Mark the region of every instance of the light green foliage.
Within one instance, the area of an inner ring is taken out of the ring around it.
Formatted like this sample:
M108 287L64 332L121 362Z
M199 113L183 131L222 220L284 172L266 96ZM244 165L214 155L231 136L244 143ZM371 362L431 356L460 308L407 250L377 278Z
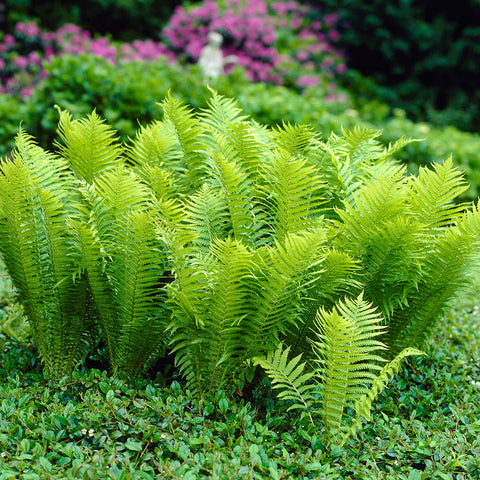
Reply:
M58 157L42 150L21 130L16 139L17 150L13 152L12 160L1 164L0 187L0 250L29 320L35 340L47 374L58 376L68 373L86 354L88 315L86 282L82 279L74 280L75 262L77 255L73 250L73 235L67 226L69 216L74 216L80 200L73 189L73 176L67 169L66 163Z
M301 354L289 360L290 347L285 348L281 345L265 357L254 357L254 363L263 367L271 379L274 388L280 390L278 397L293 402L289 409L300 409L315 424L314 417L319 418L323 428L325 442L332 445L343 445L351 434L355 434L362 426L362 418L369 420L372 403L391 377L397 373L402 359L409 355L417 355L423 353L415 349L406 349L382 368L381 364L384 360L379 353L387 347L375 338L386 328L381 325L382 318L373 306L364 301L362 294L354 300L339 301L338 307L329 312L319 309L315 324L315 338L312 342L315 356L311 366L307 367L307 362L301 363ZM349 407L355 411L353 417L346 412Z
M95 345L100 335L107 347L113 372L124 377L138 376L167 346L176 354L176 361L190 389L200 394L244 387L254 374L253 358L268 355L282 342L309 361L318 356L326 366L320 382L333 394L323 421L332 432L343 421L344 407L364 392L364 385L372 381L379 355L392 358L407 346L422 347L455 296L469 284L469 276L478 265L480 215L478 209L452 203L466 189L462 177L449 160L413 177L391 157L409 142L404 138L385 148L375 130L359 128L323 139L312 127L287 124L270 129L246 118L235 101L212 92L207 108L198 114L170 95L162 103L164 118L142 127L125 146L115 140L115 133L95 112L78 121L61 111L59 155L43 151L22 132L17 139L17 152L2 164L0 210L1 249L27 313L44 362L53 362L52 371L68 373L85 352L87 331L93 338L87 343ZM345 367L358 363L352 317L363 331L357 348L365 349L366 371ZM335 350L343 351L345 365L328 360ZM376 334L390 349L374 353ZM333 380L341 375L334 365L341 366L344 383L335 390ZM381 331L368 327L379 316L383 317ZM362 311L361 291L370 306ZM335 348L327 342L339 335Z

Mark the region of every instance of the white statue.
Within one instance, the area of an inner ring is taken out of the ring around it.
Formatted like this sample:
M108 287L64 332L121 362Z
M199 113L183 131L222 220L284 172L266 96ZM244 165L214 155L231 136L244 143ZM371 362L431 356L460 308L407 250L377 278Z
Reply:
M203 73L204 79L207 83L211 82L215 82L222 73L225 65L236 62L237 57L233 55L228 56L224 58L223 54L220 48L223 41L223 38L221 34L217 32L211 31L208 35L208 43L202 50L198 61Z

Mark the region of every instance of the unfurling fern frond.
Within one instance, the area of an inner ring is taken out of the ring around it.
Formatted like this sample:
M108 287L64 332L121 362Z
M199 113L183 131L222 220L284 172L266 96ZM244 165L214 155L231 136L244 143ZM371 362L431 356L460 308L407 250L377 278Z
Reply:
M116 132L107 125L94 111L85 118L73 120L68 112L60 110L60 119L57 131L63 143L56 143L62 155L69 163L77 178L84 180L88 183L92 183L93 179L99 174L109 170L123 163L124 159L122 157L123 149L116 142Z

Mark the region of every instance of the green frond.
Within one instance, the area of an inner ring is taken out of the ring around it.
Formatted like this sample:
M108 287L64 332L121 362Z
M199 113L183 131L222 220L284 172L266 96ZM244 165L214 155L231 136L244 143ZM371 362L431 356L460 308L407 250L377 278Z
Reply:
M175 320L175 336L173 340L176 363L188 381L188 388L201 393L214 390L215 391L232 382L232 371L237 362L235 349L232 344L237 334L236 328L250 308L247 300L248 286L245 280L251 269L252 253L238 241L228 238L224 240L216 239L211 243L208 255L198 257L192 261L195 269L204 273L206 280L202 289L190 290L184 289L183 296L175 299L177 304L183 300L186 304L184 310L188 309L187 301L197 305L196 318L192 316L190 321L185 316L181 329L179 319ZM178 296L179 291L175 289L169 295Z
M202 184L206 169L206 157L207 159L205 130L195 116L192 110L182 102L174 99L170 94L161 104L163 108L165 121L169 122L173 129L174 134L184 162L187 168L186 174L191 184L191 187L196 188Z
M342 430L345 411L348 406L352 406L357 398L365 392L367 387L375 378L375 371L380 370L379 362L383 360L378 354L386 346L374 338L384 332L385 327L380 325L382 318L375 308L363 300L363 294L353 300L340 301L337 307L330 312L320 309L315 322L317 339L312 341L316 353L318 366L318 374L321 385L322 411L323 422L330 435L338 435Z
M398 354L403 348L410 346L421 348L425 343L435 332L435 328L442 316L448 309L454 299L471 284L472 277L478 270L480 266L480 244L479 240L480 230L480 213L476 207L458 219L456 227L445 228L442 234L430 239L422 270L422 275L418 284L417 290L410 293L407 305L396 310L389 319L389 329L383 340L389 347L391 356Z
M242 110L236 100L219 95L216 91L210 89L212 96L207 102L208 108L202 109L199 115L199 118L203 123L214 131L218 131L220 132L230 128L231 124L236 124L247 120L248 116L242 114Z
M229 162L233 162L240 166L247 176L250 181L254 182L269 151L266 144L259 138L257 129L253 126L251 122L227 122L222 132L213 132L216 145L211 145L214 150L220 150L222 154Z
M67 196L60 177L56 176L58 182L55 186L46 180L47 189L39 184L43 177L35 168L35 157L42 152L36 145L31 144L32 150L28 156L28 145L24 144L14 155L13 160L2 163L0 173L0 200L3 218L0 222L0 251L4 258L10 275L18 292L20 302L24 305L46 372L55 376L68 375L86 353L86 283L81 279L74 285L73 276L76 269L70 248L72 238L67 228L67 217L73 205L65 205L64 200ZM55 166L50 166L50 171L55 177ZM23 161L25 153L28 158ZM40 162L41 167L46 166Z
M240 335L237 347L242 353L241 363L269 350L277 343L278 335L285 332L300 321L300 317L304 312L309 287L316 282L323 269L322 264L325 257L325 248L326 236L324 230L313 230L295 234L288 234L282 242L276 241L274 246L267 246L257 249L252 281L250 285L251 297L250 301L251 312L238 327L241 332L248 332L248 336Z
M117 243L118 253L108 270L112 283L117 320L117 329L118 341L116 355L116 372L128 378L136 376L159 346L164 338L170 314L166 307L166 292L163 280L166 268L166 254L164 245L157 239L156 228L152 213L147 211L132 211L122 218L119 226Z
M184 168L180 162L181 154L177 147L177 142L174 135L173 126L167 122L155 121L146 126L141 126L131 144L126 147L126 154L132 165L141 167L147 165L151 167L159 167L166 166L179 173L184 173Z
M391 157L396 153L401 150L406 146L412 143L421 141L424 139L419 139L409 138L404 135L396 141L390 144L384 148L382 156L378 160L378 162L382 162L387 160Z
M362 428L362 417L369 421L371 417L371 410L372 404L388 383L391 378L398 374L403 359L409 356L416 355L426 355L422 351L412 348L406 348L399 353L394 359L385 365L373 381L369 391L356 400L354 406L355 414L355 418L351 426L345 432L340 442L340 447L343 447L346 442L351 435L356 436L357 432Z
M68 112L59 110L60 116L57 132L63 143L56 144L62 155L69 163L77 178L91 183L97 175L116 167L124 162L122 147L116 144L116 132L107 125L94 111L85 117L74 121Z
M315 372L306 372L305 363L300 363L302 356L301 354L288 361L290 347L284 348L281 343L275 351L268 352L266 358L262 357L254 357L253 361L255 365L260 365L269 377L272 383L273 388L279 390L278 398L294 402L287 410L298 409L303 410L308 416L312 424L314 424L311 412L315 402L315 398L311 392L314 388L314 382L312 381L315 376Z
M311 349L309 342L317 312L320 307L330 308L342 298L350 294L358 291L362 288L361 277L359 272L360 268L358 261L349 256L347 253L333 249L325 253L325 257L322 263L322 270L319 274L317 279L308 291L308 297L305 301L305 312L295 325L288 330L285 342L292 346L292 352L309 352Z
M114 304L114 293L106 271L106 267L109 259L92 224L87 224L84 219L80 220L69 218L68 225L73 237L72 249L77 260L74 278L81 275L86 277L98 317L97 319L102 328L102 332L106 343L113 370L116 370L116 356L118 340L118 330L117 315Z
M238 240L242 240L247 244L253 244L258 237L255 226L255 212L250 192L250 184L246 172L241 169L241 167L234 162L229 160L228 155L223 150L211 152L210 158L212 165L213 174L222 188L227 205L234 238Z
M344 209L337 209L341 222L336 222L338 229L338 236L334 243L346 249L355 256L359 254L369 242L371 235L385 222L395 218L399 215L404 215L406 211L407 195L406 181L404 177L402 168L397 168L393 175L379 177L362 188L354 197L354 204L344 201Z
M385 317L389 318L397 307L406 303L410 294L417 289L418 283L422 277L427 245L425 238L423 225L408 218L400 216L378 226L364 242L362 251L357 257L362 268L361 280L366 297L380 307Z
M286 150L276 150L272 154L269 162L265 164L262 174L264 183L262 187L265 196L263 202L271 217L269 223L273 224L276 238L283 240L286 235L296 233L309 228L319 226L323 223L321 215L325 201L322 195L325 184L322 177L316 173L316 169L313 165L309 165L307 160L299 156L294 156Z
M157 194L164 191L164 185L170 182L175 185L176 193L189 194L191 185L186 177L187 167L184 161L182 151L178 147L178 143L173 126L170 122L160 122L156 121L145 127L141 127L132 143L126 147L126 154L136 174L145 180Z
M116 243L118 221L131 211L143 211L152 205L153 197L151 190L131 171L121 164L113 170L101 174L96 177L92 185L84 184L80 189L84 200L90 212L89 216L94 223L94 227L104 247L109 251L109 245Z
M198 190L187 202L185 209L188 215L186 223L199 234L194 242L201 251L207 251L212 243L216 238L222 239L227 236L227 229L230 224L229 219L228 205L222 193L204 183Z
M424 168L420 169L418 176L412 178L410 183L412 192L409 198L409 204L417 219L435 230L452 224L465 208L465 204L455 204L454 201L459 195L468 189L462 173L458 169L454 167L451 157L442 163L434 163L432 169Z
M180 197L184 190L181 182L177 182L177 179L172 172L161 167L157 166L152 167L148 165L133 169L137 176L141 178L148 188L152 191L155 196L159 200L163 198L169 199L173 198Z
M376 130L356 126L353 131L346 131L342 128L343 137L342 142L343 151L344 155L350 157L355 164L367 161L374 161L380 158L384 152L381 144L377 139L381 134L381 132Z
M294 156L299 154L302 155L311 148L315 141L318 140L318 135L312 127L308 125L292 125L284 122L282 125L272 129L269 136L279 150L283 150Z

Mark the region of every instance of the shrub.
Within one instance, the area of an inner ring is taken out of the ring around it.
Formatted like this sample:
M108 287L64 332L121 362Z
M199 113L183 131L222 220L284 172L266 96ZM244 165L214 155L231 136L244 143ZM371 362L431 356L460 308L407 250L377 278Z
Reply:
M175 6L180 5L180 0L165 0L158 2L151 0L124 0L120 2L109 0L73 0L67 4L56 0L44 0L41 4L31 0L23 0L19 2L15 0L5 0L5 30L8 31L10 26L26 18L38 19L40 24L51 30L55 30L66 23L75 23L91 32L103 34L111 34L118 40L130 41L140 38L155 38L171 14Z
M335 12L340 11L344 20L339 42L346 51L349 68L360 70L363 75L372 76L383 88L374 86L371 92L374 97L379 97L394 107L401 107L415 120L429 121L441 126L452 124L469 131L475 132L479 129L478 114L480 109L476 59L480 51L480 36L477 19L480 13L480 4L474 0L469 0L460 4L446 3L440 7L435 1L417 2L411 1L388 3L377 0L372 2L354 1L311 1L312 5L320 3L323 7Z
M333 46L338 39L338 33L335 29L337 17L331 15L321 19L321 13L296 2L284 2L280 1L271 3L261 0L237 1L219 1L207 0L201 4L194 4L185 8L177 8L169 23L162 31L162 38L179 57L183 57L188 61L197 62L202 48L207 42L208 32L214 30L222 34L224 38L223 50L226 55L236 55L238 59L237 63L245 68L249 78L254 81L264 81L283 84L300 88L310 86L323 87L333 98L336 86L334 82L336 76L346 71L341 52Z

